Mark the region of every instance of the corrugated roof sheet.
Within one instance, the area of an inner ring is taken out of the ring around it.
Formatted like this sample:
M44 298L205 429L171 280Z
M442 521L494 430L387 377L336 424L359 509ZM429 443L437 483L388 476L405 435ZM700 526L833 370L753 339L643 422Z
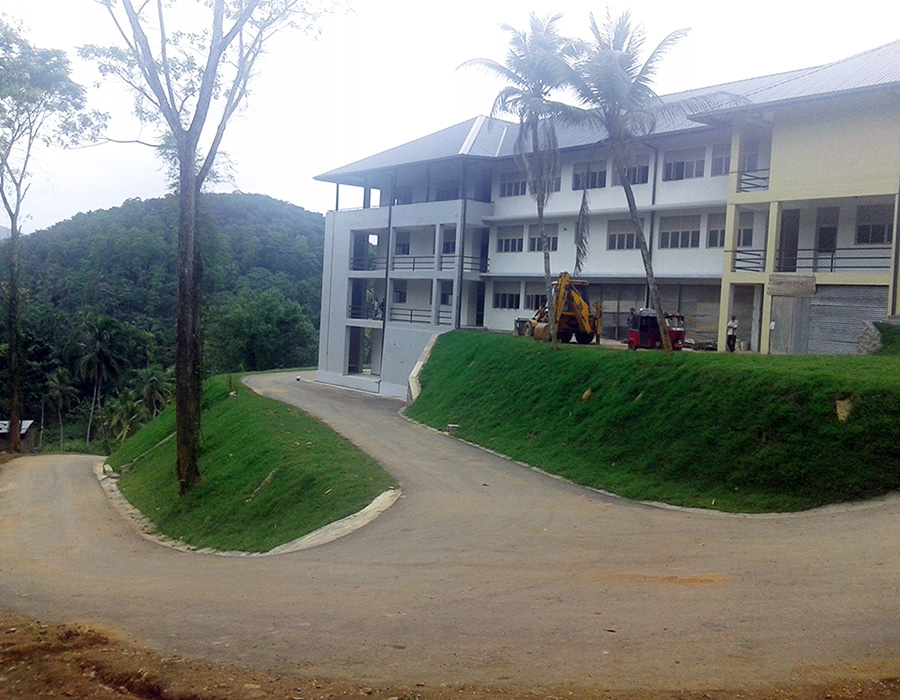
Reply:
M701 127L702 123L737 110L870 88L900 85L900 40L886 45L825 65L701 88L663 96L663 101L678 101L719 95L722 103L720 108L699 108L693 119L685 114L660 121L654 134L661 134ZM506 158L513 156L517 123L487 117L477 117L318 176L318 180L354 184L355 177L372 171L403 165L431 162L457 157ZM605 138L602 130L586 126L559 125L558 140L561 149L589 146Z

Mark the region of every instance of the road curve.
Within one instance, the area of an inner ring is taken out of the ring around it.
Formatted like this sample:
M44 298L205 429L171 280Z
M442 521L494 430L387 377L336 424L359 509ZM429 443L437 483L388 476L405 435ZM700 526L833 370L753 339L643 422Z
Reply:
M96 458L73 456L25 457L4 465L0 474L0 606L47 621L79 619L115 627L161 651L296 673L379 682L564 684L615 689L716 689L900 673L900 498L785 516L736 516L658 508L618 500L561 482L398 417L400 402L296 380L292 373L252 376L247 382L260 393L297 405L324 420L380 461L402 483L403 497L372 524L328 545L290 554L256 558L228 558L175 551L146 540L107 502L91 470Z

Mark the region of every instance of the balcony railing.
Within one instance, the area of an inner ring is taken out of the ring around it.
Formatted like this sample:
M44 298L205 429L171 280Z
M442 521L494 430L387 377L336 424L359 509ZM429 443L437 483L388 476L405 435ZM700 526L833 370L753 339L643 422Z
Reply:
M371 303L364 305L350 305L348 309L348 317L352 319L375 320L381 320L383 311L380 305L376 303Z
M765 250L737 250L734 254L734 271L757 272L762 272L765 268Z
M393 259L392 268L394 270L416 271L417 270L433 270L435 263L435 255L398 255Z
M390 321L395 322L400 322L426 324L432 323L432 313L431 309L409 309L392 307L390 310Z
M891 269L891 245L880 245L861 248L839 248L829 251L821 251L814 249L782 249L777 251L776 268L777 272L819 272L858 271L883 269Z
M888 244L875 246L840 248L830 251L822 251L810 248L804 249L779 249L776 253L775 268L776 272L846 272L890 269L892 246ZM761 272L765 270L765 250L737 250L734 254L734 271Z
M463 256L462 261L463 269L464 271L485 273L489 271L489 260L487 257L475 256Z
M760 169L754 170L741 171L739 174L738 192L750 192L760 190L765 190L769 189L770 169Z
M365 256L363 257L355 257L351 258L351 264L350 269L354 271L360 271L383 270L386 268L386 257L373 257Z

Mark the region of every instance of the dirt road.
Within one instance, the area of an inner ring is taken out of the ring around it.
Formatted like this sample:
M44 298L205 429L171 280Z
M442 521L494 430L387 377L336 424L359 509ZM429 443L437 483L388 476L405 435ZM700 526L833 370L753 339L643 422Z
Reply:
M900 498L788 516L752 517L677 511L624 502L566 484L408 422L397 415L398 402L293 380L295 375L273 374L250 379L257 391L298 405L329 423L379 460L402 483L403 497L371 525L328 545L287 555L235 559L173 551L145 540L107 503L85 457L28 457L3 466L0 486L0 606L43 620L83 619L114 627L164 652L307 675L388 682L572 685L613 689L750 688L779 683L810 683L839 678L877 678L900 674Z

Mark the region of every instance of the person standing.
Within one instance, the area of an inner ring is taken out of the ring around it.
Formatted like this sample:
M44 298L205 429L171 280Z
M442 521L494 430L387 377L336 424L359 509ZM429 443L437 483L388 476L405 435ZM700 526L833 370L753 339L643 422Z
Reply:
M726 347L729 352L735 352L736 340L736 334L738 326L738 322L736 316L732 314L731 318L726 325Z

